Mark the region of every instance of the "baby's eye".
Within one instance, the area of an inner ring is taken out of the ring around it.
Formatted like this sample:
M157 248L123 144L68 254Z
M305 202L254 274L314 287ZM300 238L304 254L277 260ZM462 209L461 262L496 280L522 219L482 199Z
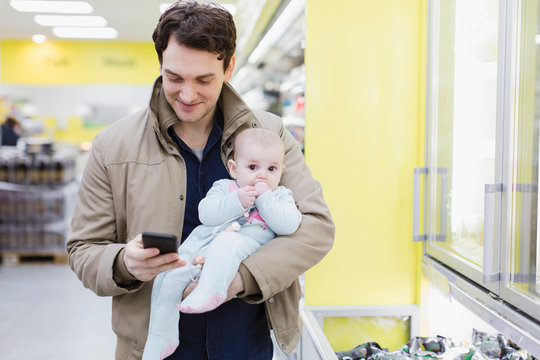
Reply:
M271 172L273 172L277 170L278 169L274 166L271 166L267 169Z
M248 168L253 171L256 170L256 166L254 165L249 165Z

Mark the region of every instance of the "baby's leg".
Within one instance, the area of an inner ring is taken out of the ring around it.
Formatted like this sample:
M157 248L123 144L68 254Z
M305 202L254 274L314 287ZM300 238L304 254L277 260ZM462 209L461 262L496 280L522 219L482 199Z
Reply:
M179 313L177 305L181 300L183 290L191 281L189 265L188 265L159 274L154 281L151 302L151 310L148 336L144 351L143 358L146 360L163 359L173 353L178 345L179 333L178 329Z
M205 261L198 284L191 294L184 299L179 307L180 311L186 313L200 313L210 311L216 308L224 302L226 297L229 286L237 271L241 261L256 251L261 245L251 238L237 232L227 231L221 231L215 238L206 249Z

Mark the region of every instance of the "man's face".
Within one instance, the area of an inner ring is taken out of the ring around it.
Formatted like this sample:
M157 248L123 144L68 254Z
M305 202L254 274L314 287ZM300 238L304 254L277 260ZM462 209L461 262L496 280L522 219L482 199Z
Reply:
M163 78L163 87L166 98L180 120L187 123L208 122L212 121L215 108L224 82L229 81L232 75L234 64L234 56L231 60L227 70L223 71L223 60L218 60L218 55L207 51L189 48L179 44L171 37L165 50L162 55L162 63L160 67L160 72Z

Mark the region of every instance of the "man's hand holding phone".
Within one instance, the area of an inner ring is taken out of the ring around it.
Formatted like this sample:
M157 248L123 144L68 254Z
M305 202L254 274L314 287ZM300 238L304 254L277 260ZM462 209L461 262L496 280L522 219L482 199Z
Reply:
M177 252L178 246L177 239L176 235L159 233L149 232L143 232L142 234L143 248L158 248L161 254Z
M160 250L156 247L150 247L146 248L143 244L143 237L141 233L128 242L126 246L123 259L127 269L134 277L141 281L147 281L151 280L160 273L172 269L187 265L184 260L179 259L176 249L172 252L160 254Z

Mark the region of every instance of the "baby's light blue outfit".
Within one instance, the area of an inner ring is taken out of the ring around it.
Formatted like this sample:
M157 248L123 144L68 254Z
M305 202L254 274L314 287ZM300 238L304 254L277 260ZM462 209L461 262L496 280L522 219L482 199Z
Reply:
M142 360L162 359L173 353L179 342L178 322L179 318L179 311L187 313L200 313L213 310L223 303L226 297L228 288L238 269L241 262L267 242L277 235L288 235L294 233L300 224L302 216L297 208L291 190L279 185L275 190L266 192L256 199L254 209L243 209L236 192L238 186L234 180L223 179L215 182L205 197L199 204L199 215L202 225L195 228L178 249L179 257L186 261L188 265L159 274L154 281L152 293L149 332ZM200 275L199 282L193 292L182 301L181 297L185 287ZM190 264L195 255L203 255L205 259L204 267L202 271Z

